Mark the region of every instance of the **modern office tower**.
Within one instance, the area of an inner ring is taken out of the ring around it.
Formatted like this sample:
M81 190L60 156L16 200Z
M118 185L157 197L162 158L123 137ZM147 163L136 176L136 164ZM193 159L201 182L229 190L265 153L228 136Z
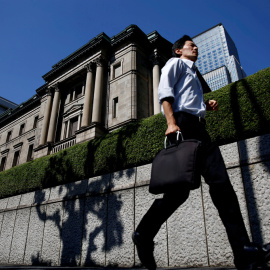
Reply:
M239 57L237 49L233 41L224 27L221 23L213 27L194 37L193 36L193 40L199 48L199 56L196 65L211 89L213 91L218 89L232 82L234 82L243 78L247 76L241 66Z

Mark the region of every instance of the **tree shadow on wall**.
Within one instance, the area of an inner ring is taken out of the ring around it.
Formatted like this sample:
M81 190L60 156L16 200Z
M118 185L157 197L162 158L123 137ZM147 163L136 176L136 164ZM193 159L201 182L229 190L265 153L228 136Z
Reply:
M97 266L105 266L105 253L117 247L123 246L123 222L120 213L123 203L120 195L109 191L114 187L110 181L110 174L101 176L64 185L45 190L35 192L36 211L39 219L44 225L44 230L42 244L42 250L37 250L32 256L32 265L49 265L76 266L82 265ZM41 205L49 200L51 202L42 208ZM56 258L55 254L60 254L60 258Z
M257 201L260 198L256 198L254 184L252 176L252 172L250 166L247 166L248 162L250 159L249 155L246 141L242 139L253 137L259 134L257 132L246 134L244 125L241 118L239 105L239 99L236 87L237 83L242 84L245 90L246 95L253 107L252 109L258 120L257 128L261 133L261 130L265 130L265 126L268 125L269 127L269 121L266 119L265 114L260 106L256 97L246 81L247 80L242 80L238 82L233 84L230 90L230 95L233 113L233 119L234 125L236 132L236 137L242 141L238 143L239 150L241 159L241 168L242 172L247 204L249 214L249 218L250 222L253 241L261 245L263 244L262 228ZM260 141L258 154L262 156L264 147L261 139ZM270 173L270 163L264 163L264 164L267 169Z

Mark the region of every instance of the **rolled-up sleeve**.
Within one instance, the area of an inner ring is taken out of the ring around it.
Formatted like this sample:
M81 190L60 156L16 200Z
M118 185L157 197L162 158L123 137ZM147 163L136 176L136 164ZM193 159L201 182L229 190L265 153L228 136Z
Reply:
M168 63L163 67L159 85L158 90L159 101L161 105L163 99L166 98L171 98L175 99L175 91L174 87L175 85L178 81L182 73L183 68L182 65L182 61L178 58L172 58L174 59L170 59Z

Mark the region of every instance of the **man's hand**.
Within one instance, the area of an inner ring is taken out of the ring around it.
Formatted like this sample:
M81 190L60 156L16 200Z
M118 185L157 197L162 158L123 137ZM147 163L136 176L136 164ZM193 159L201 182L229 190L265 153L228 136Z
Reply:
M218 105L217 101L213 100L210 100L205 103L206 105L206 110L209 111L215 110L216 112L218 109Z
M170 126L169 124L165 133L166 136L170 134L175 133L178 131L180 131L180 128L175 124L170 124Z
M162 102L162 107L163 105L164 112L167 122L167 129L165 133L166 136L170 134L177 132L175 131L180 131L180 129L177 125L175 120L172 108L172 105L173 99L167 98L169 99L164 99Z

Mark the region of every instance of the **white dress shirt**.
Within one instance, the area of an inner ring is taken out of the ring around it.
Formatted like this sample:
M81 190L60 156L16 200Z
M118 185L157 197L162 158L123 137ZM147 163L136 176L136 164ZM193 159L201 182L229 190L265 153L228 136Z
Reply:
M170 97L174 99L172 106L174 112L182 111L204 118L206 113L206 108L203 97L203 90L200 82L197 76L196 71L193 67L195 62L187 59L172 58L167 61L166 65L162 68L162 72L158 89L159 100L162 104L162 99ZM164 115L164 112L162 107L162 111Z

